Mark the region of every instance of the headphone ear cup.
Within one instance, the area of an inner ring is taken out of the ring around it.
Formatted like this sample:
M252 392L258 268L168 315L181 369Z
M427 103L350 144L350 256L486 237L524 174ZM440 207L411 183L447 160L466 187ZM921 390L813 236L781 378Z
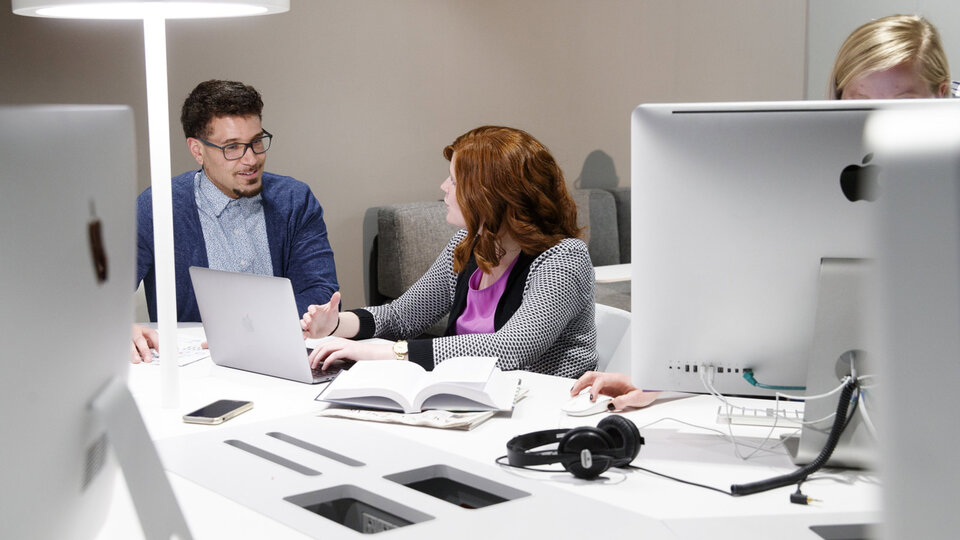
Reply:
M611 467L623 467L630 464L637 456L644 441L636 425L630 420L618 415L610 415L603 419L598 425L598 429L606 433L611 440L613 449L623 448L625 457L620 459L613 460Z
M611 457L599 454L613 448L613 442L609 435L603 431L592 427L579 427L571 430L565 434L558 444L557 451L561 454L569 454L567 458L562 461L564 468L576 477L584 479L591 479L601 474L611 466ZM589 450L591 457L591 464L585 467L581 459L582 450Z

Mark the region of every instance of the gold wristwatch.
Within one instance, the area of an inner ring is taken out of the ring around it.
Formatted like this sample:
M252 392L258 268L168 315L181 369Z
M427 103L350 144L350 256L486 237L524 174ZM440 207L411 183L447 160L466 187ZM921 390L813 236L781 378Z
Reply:
M393 351L395 355L397 360L406 360L408 353L408 344L406 340L401 340L394 343L393 347Z

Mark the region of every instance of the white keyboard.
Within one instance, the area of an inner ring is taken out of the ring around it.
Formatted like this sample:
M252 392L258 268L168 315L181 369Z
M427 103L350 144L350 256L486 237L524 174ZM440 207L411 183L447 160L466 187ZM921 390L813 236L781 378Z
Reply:
M183 366L210 357L209 349L201 348L202 338L186 335L178 334L177 338L178 352L177 357L178 365ZM161 358L155 350L152 350L154 358L153 364L159 365Z
M803 404L795 403L780 404L779 412L775 407L760 408L740 407L729 407L724 405L718 406L717 424L726 424L760 426L773 426L789 428L797 428L802 427L803 413Z

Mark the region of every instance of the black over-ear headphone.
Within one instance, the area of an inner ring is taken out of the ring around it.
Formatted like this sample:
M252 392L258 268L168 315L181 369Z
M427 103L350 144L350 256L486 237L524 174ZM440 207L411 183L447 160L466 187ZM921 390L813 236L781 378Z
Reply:
M631 463L637 456L644 441L635 423L621 416L608 416L601 421L596 428L587 426L570 429L562 429L539 431L517 436L507 442L507 459L511 466L523 468L533 466L560 462L566 470L578 478L589 479L595 478L611 467L622 467ZM558 443L555 450L532 450L553 443Z

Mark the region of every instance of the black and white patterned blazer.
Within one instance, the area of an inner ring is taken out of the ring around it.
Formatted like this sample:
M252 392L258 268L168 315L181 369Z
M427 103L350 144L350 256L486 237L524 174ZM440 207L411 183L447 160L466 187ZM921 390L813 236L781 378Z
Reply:
M456 318L464 311L468 279L476 267L474 260L459 274L453 272L453 250L466 235L466 230L459 230L427 272L396 300L384 305L353 310L360 317L360 331L356 339L378 337L392 340L408 339L409 358L429 369L448 358L459 356L495 356L499 358L498 365L503 370L523 370L575 378L597 366L596 331L594 316L594 273L586 244L578 239L566 239L537 256L521 254L511 273L495 314L495 333L454 335ZM431 339L410 339L418 336L449 312L450 319L445 336Z

